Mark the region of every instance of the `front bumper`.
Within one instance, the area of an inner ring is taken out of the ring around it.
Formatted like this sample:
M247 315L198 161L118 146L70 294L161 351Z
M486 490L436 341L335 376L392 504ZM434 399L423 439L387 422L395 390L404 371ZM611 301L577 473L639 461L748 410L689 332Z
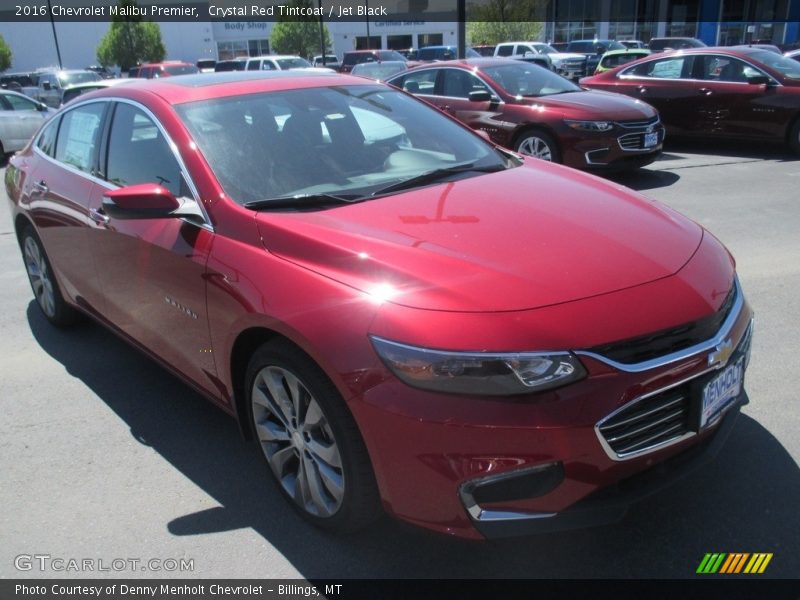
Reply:
M565 131L564 163L572 167L595 171L609 171L633 169L645 166L653 162L661 154L666 133L662 124L658 122L652 127L625 128L617 126L607 134L597 135L591 134L579 137ZM656 143L649 146L645 145L645 137L648 133L656 135Z

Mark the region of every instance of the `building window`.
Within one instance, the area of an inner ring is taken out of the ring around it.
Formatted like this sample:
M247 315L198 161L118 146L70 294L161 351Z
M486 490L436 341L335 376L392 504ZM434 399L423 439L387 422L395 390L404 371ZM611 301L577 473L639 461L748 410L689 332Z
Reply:
M413 35L389 35L387 38L387 49L394 50L406 50L413 47Z
M443 34L439 33L430 33L426 34L418 34L418 43L417 47L421 48L429 46L434 46L443 45Z
M269 42L266 38L259 40L247 40L221 41L217 43L218 60L229 60L241 57L258 56L269 54Z
M369 39L365 36L356 36L356 50L377 49L382 49L381 36L370 36Z

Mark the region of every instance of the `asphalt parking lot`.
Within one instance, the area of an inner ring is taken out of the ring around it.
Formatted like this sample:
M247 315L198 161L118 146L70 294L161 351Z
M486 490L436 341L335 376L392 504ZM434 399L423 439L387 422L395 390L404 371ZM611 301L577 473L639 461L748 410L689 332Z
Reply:
M800 574L800 468L800 416L797 380L800 369L800 161L779 148L669 143L662 160L639 172L612 178L686 214L711 230L736 255L741 282L756 313L756 335L746 385L751 399L716 462L672 488L635 506L620 524L581 531L480 543L459 541L418 530L386 518L371 530L349 537L334 537L307 526L281 497L265 471L256 447L241 441L235 422L104 328L88 323L66 332L49 327L33 301L10 220L4 191L0 193L0 404L0 577L112 576L370 578L691 578L705 552L774 552L765 576L795 578ZM132 569L82 573L16 569L15 556L34 554L101 561L108 567L115 559L193 560L192 572Z

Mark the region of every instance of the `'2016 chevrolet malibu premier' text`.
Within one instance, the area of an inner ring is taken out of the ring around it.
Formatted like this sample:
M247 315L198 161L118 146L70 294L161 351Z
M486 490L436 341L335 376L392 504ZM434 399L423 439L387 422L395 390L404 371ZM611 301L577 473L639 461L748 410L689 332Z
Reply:
M60 327L88 314L153 356L238 420L244 433L258 444L280 491L303 516L318 526L344 531L368 525L383 511L438 532L473 538L524 534L615 521L632 501L672 481L715 454L747 397L742 384L749 357L752 317L727 249L703 228L666 207L596 177L498 148L453 119L399 89L351 76L311 72L266 74L231 72L137 82L87 94L60 110L10 162L5 178L17 236L35 298L47 320Z

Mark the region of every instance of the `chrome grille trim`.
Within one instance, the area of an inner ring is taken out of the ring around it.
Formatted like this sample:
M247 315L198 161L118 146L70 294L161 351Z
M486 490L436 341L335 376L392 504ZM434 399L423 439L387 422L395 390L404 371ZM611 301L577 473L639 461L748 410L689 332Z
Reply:
M653 127L660 124L660 116L656 116L649 119L641 121L616 121L615 123L619 126L626 129L635 129L642 128Z
M625 364L590 351L580 350L574 352L578 355L590 357L621 371L632 373L639 373L671 364L710 350L719 344L730 334L744 307L744 296L737 276L734 281L736 288L736 298L733 306L728 316L721 326L716 335L705 341L687 348L659 357L637 363Z

